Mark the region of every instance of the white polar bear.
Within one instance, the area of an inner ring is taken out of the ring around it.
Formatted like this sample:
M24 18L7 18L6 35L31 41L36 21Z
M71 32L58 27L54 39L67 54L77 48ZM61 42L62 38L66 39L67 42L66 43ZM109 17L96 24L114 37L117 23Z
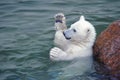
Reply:
M63 13L59 13L55 15L55 26L56 30L55 37L54 41L57 47L52 48L50 51L50 59L55 61L68 60L72 60L76 58L80 58L87 57L92 58L90 57L88 56L92 56L93 50L92 52L92 47L94 43L96 35L95 29L91 23L85 20L84 16L81 16L79 20L73 24L71 26L69 29L67 29L65 17Z

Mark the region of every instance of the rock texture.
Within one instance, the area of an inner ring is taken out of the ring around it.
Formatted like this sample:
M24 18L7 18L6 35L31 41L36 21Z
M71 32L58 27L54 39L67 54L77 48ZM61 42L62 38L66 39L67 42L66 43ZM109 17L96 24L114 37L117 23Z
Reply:
M111 75L115 77L119 80L120 80L120 20L114 22L110 25L109 26L109 27L100 34L97 38L95 44L93 48L94 52L94 57L96 61L97 59L97 61L101 67L99 68L101 69L97 69L98 71L108 75Z

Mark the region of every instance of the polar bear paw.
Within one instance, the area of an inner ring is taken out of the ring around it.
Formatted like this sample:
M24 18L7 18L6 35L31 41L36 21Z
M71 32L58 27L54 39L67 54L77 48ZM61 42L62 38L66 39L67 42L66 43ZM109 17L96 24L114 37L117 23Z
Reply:
M55 18L55 22L58 23L63 23L65 21L65 17L63 13L60 13L56 14L54 18Z
M66 19L63 13L59 13L54 16L55 20L55 26L57 30L63 30L67 28L66 25Z
M54 61L64 60L63 59L65 58L67 54L63 51L60 49L56 47L55 47L51 49L50 52L50 59Z

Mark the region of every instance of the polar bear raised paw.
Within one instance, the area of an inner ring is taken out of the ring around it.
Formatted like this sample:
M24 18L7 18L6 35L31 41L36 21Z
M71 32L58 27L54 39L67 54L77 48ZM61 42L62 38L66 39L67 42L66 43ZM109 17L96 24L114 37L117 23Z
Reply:
M66 19L63 13L59 13L54 16L55 20L55 24L56 30L62 30L67 29L66 24Z
M55 15L55 19L56 23L60 22L58 23L63 23L63 22L65 18L64 14L63 13L59 13Z

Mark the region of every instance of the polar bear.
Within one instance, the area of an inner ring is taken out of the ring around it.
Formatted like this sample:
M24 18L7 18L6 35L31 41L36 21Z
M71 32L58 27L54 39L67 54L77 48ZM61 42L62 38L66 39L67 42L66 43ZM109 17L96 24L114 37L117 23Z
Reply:
M71 60L79 58L87 57L91 58L93 51L92 52L92 47L94 43L96 36L96 32L94 27L91 23L86 20L85 20L84 16L81 16L79 20L71 25L70 28L67 29L66 23L66 19L63 13L59 13L55 15L55 26L56 30L54 42L57 47L52 48L50 51L50 59L54 61L62 61Z

